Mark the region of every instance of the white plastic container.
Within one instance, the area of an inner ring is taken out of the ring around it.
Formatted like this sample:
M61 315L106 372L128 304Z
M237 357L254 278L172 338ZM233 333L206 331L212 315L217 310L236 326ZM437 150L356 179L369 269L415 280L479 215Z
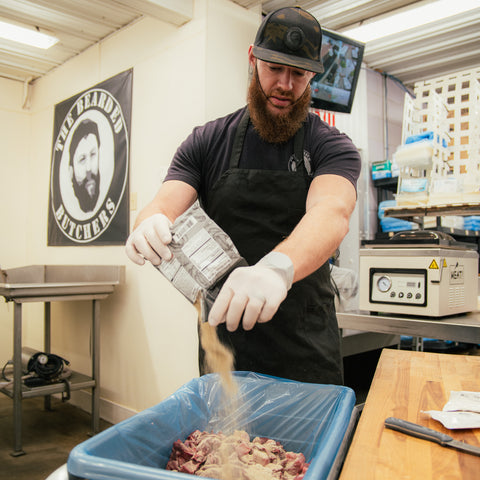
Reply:
M394 155L394 159L400 169L404 167L420 168L427 169L431 167L433 158L434 147L432 141L428 140L400 145Z

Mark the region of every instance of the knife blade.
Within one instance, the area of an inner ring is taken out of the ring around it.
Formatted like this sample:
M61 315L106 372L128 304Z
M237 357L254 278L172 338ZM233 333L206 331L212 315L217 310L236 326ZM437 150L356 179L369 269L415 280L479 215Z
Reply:
M448 435L408 421L393 417L390 417L385 420L385 427L422 439L428 440L436 443L442 446L452 448L478 456L480 456L480 447L465 443L454 439Z

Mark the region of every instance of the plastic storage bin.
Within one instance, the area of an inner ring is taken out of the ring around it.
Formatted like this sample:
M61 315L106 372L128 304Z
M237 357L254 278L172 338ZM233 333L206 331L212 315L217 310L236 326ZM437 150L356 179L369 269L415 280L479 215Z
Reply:
M302 452L310 464L304 480L319 480L327 477L336 457L348 428L355 402L354 391L347 387L296 382L250 372L234 372L239 386L238 407L232 414L223 409L225 403L218 376L213 374L193 379L164 401L100 433L75 447L71 452L67 464L69 478L79 478L91 480L138 480L203 478L165 470L174 441L183 440L196 429L217 432L230 432L235 429L246 430L252 438L256 436L268 437L279 441L287 451Z

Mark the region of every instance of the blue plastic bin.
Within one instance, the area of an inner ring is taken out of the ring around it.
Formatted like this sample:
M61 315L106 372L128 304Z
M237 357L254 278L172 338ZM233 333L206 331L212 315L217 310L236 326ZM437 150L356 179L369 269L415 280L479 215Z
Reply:
M348 387L302 383L249 372L234 372L235 377L239 385L238 408L232 413L223 409L225 404L224 395L216 373L193 379L164 401L102 432L77 446L71 451L67 464L69 476L92 480L142 480L203 478L165 470L175 440L183 440L196 429L217 432L231 432L235 429L246 430L252 438L256 436L268 437L279 441L287 451L302 452L310 464L304 480L319 480L327 477L346 433L355 404L355 393Z

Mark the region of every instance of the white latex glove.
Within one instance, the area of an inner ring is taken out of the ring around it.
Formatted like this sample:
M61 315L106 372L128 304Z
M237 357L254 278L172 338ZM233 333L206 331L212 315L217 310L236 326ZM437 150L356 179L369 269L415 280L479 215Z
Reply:
M288 291L291 287L294 273L293 264L288 256L279 252L270 252L253 266L236 268L229 276L219 293L209 313L209 322L213 327L225 322L228 331L235 331L238 327L243 314L243 328L250 331L257 322L260 323L269 322L287 295Z
M171 242L172 238L170 227L172 224L165 215L158 213L147 218L132 232L127 240L126 247L126 254L135 264L143 265L147 259L154 265L159 265L163 259L167 261L172 258L172 254L167 245Z

